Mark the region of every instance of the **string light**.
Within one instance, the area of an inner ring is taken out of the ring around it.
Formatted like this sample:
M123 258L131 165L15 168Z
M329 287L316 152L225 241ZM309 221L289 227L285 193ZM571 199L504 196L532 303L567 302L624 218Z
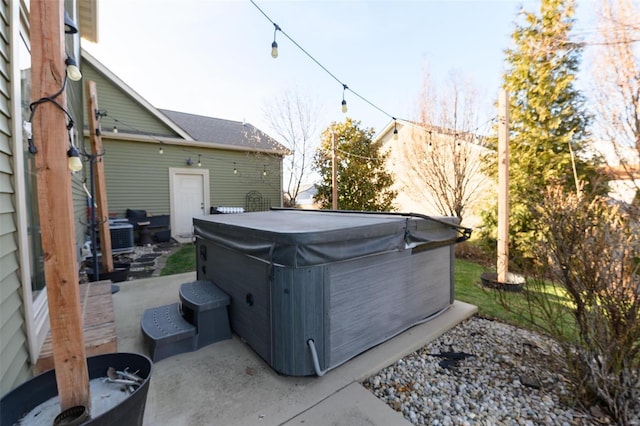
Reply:
M394 123L393 138L394 140L398 140L397 120L394 117Z
M202 166L201 157L200 153L199 155L198 153L198 159L197 166L200 167Z
M234 175L237 175L238 171L236 166L236 162L233 162L234 165L233 172Z
M279 26L275 23L273 23L274 27L274 39L271 46L272 47L271 54L272 58L276 59L278 56L278 45L276 41L276 37L277 31L281 30Z
M159 155L163 155L164 153L163 147L161 145L158 150Z
M38 151L33 139L32 126L33 119L38 106L46 102L51 103L63 112L68 120L66 126L69 133L74 125L73 119L68 110L59 103L56 99L65 89L69 78L68 72L66 72L61 86L59 90L50 96L43 97L29 104L30 114L28 121L23 124L28 140L28 149L30 153L35 155ZM70 132L69 137L71 142Z
M331 72L306 50L283 30L256 4L254 0L250 0L254 7L269 21L276 27L276 31L279 31L301 51L331 77L343 86L343 96L342 109L346 114L346 101L344 98L344 90L349 90L354 95L377 110L388 117L393 118L393 116L358 93L350 88Z
M79 152L77 148L72 144L67 152L68 160L68 166L71 172L76 172L81 171L83 167Z
M82 79L82 75L80 71L74 58L67 54L65 61L66 69L66 73L69 79L73 81L78 81Z
M112 131L112 132L117 134L118 133L118 129L116 125L114 125Z
M263 165L263 170L262 175L265 176L267 175L266 166L267 165Z
M341 106L342 113L346 113L348 109L347 107L347 103L345 99L345 92L348 88L349 87L345 84L343 84L343 89L342 104L341 102L342 108Z

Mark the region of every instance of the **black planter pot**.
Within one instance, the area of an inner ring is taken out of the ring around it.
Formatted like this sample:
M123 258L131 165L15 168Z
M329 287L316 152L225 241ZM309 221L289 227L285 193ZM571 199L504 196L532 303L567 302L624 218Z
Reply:
M497 273L491 272L485 272L481 274L481 281L483 285L488 288L511 292L521 292L523 288L526 280L522 277L514 274L508 274L508 278L509 282L502 282L498 281L497 277Z
M124 267L118 267L114 265L114 270L110 272L102 271L99 272L99 280L110 280L113 282L122 282L127 280L129 273L130 268L130 264L128 264ZM90 282L97 281L93 269L86 269L87 277Z
M113 263L113 267L116 268L120 269L127 268L131 266L131 262L129 261L115 261L114 259ZM84 261L84 263L86 268L93 269L93 258L89 258ZM98 262L101 262L101 258L99 256L98 258Z
M144 355L129 353L110 353L87 358L89 376L90 380L106 376L107 368L112 367L120 371L127 369L144 379L143 383L119 404L107 411L80 424L83 425L107 426L112 425L131 425L142 426L151 373L152 361ZM26 382L3 397L0 401L0 425L14 425L27 413L44 402L58 395L55 370L50 370Z

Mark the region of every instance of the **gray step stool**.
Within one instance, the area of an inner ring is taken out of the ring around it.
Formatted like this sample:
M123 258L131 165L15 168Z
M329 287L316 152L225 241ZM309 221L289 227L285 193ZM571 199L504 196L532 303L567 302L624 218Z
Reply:
M199 280L182 284L179 292L182 305L183 315L185 319L196 327L197 333L196 344L198 349L215 342L231 338L231 333L228 316L227 307L230 303L230 297L214 284L213 282L205 280Z
M155 362L174 355L181 353L194 351L197 347L197 340L196 327L185 320L180 311L179 303L174 303L145 310L141 320L141 326L142 332L148 345L151 359Z

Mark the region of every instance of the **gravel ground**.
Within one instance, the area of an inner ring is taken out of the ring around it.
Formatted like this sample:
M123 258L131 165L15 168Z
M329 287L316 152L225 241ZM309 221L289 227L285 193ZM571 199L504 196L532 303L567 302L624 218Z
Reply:
M494 321L473 317L416 352L400 360L366 380L363 385L395 410L401 412L407 420L416 425L597 425L610 423L608 418L598 417L570 407L571 396L567 382L557 361L561 355L559 348L550 339L532 332Z

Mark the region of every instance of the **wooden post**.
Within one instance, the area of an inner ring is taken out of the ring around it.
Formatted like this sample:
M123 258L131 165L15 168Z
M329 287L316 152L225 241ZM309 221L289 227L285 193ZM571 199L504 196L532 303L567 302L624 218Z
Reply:
M53 355L59 397L62 410L79 405L85 406L90 411L91 403L79 293L75 234L70 172L66 153L70 145L65 114L51 102L44 102L39 104L33 118L32 131L37 152L35 156L38 200L40 214L41 234L51 330ZM63 0L31 0L30 14L32 74L32 95L35 100L53 95L62 87L65 75L65 55L63 25ZM55 100L62 106L66 108L66 96L63 91Z
M509 100L506 90L501 90L499 96L499 122L498 145L498 230L497 253L497 278L498 282L506 283L508 274L509 242L509 109Z
M337 211L338 207L338 200L337 179L337 150L336 137L334 132L332 132L332 209Z
M110 235L108 206L104 173L103 150L101 137L99 131L99 123L97 115L98 108L96 82L92 81L86 81L88 127L90 135L92 152L94 164L95 198L92 203L97 204L97 216L98 220L103 271L110 272L114 270L112 254L112 248Z

